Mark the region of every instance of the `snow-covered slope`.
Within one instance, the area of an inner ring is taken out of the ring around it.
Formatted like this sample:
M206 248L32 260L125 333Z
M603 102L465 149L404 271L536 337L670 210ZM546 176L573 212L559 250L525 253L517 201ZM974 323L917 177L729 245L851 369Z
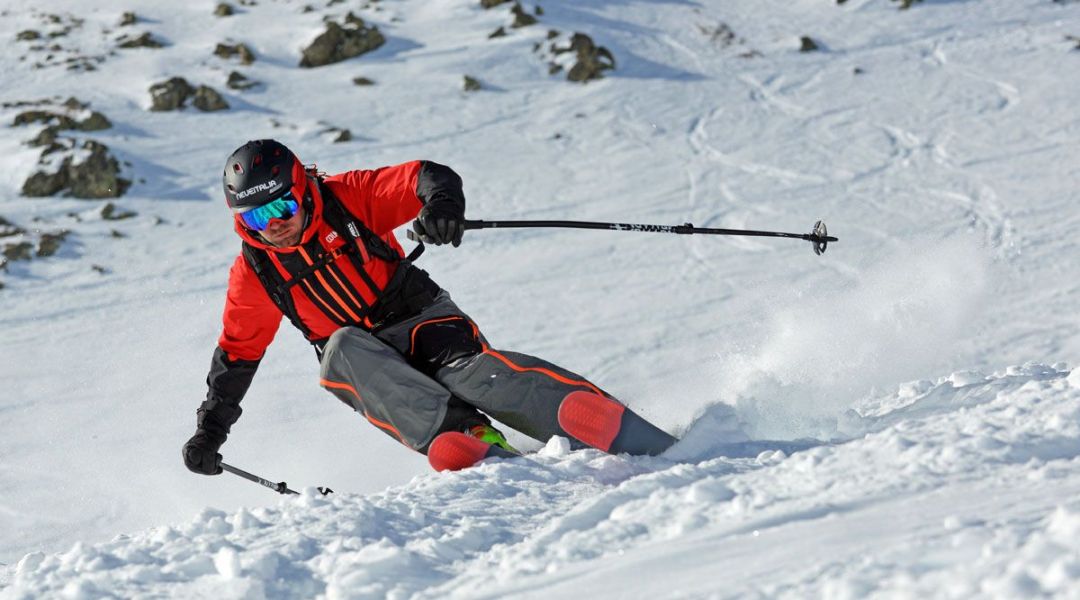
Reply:
M322 496L313 489L274 507L225 511L207 508L188 523L155 528L94 546L80 543L60 555L29 554L18 563L7 597L116 595L122 597L304 597L325 594L327 598L446 597L860 597L876 591L906 597L1034 597L1047 594L1075 597L1080 576L1080 376L1033 363L990 375L961 371L936 382L918 381L884 396L867 400L844 420L845 437L832 442L772 442L716 443L715 419L705 419L663 459L612 457L593 450L569 453L565 440L555 439L531 458L492 462L465 472L425 475L377 494Z
M1068 374L1080 356L1080 227L1079 4L1037 0L926 0L903 12L887 0L541 2L540 23L488 39L512 20L509 3L485 12L477 0L341 2L304 12L304 1L257 0L220 19L211 3L38 1L31 5L0 1L0 216L29 231L18 239L71 230L56 256L11 262L0 277L0 548L0 595L146 595L318 595L519 595L802 596L860 596L875 589L900 595L1077 594L1077 376ZM264 360L224 454L229 461L272 479L338 489L327 502L313 495L279 505L272 493L234 477L197 477L183 469L178 450L191 432L218 326L227 268L238 248L217 180L225 155L249 138L275 136L329 172L429 157L463 174L471 218L593 219L805 232L820 217L840 239L820 258L796 241L571 231L471 231L460 249L430 249L422 263L498 346L538 354L588 376L685 441L661 459L564 454L553 442L535 460L490 464L465 474L440 475L317 388L313 354L296 332L284 328ZM114 128L74 135L108 144L135 183L117 205L138 215L120 222L101 218L102 201L25 198L18 193L41 151L24 145L40 128L6 126L24 109L15 102L73 96L109 117ZM300 51L322 28L322 20L352 12L381 28L388 44L368 55L319 69L298 69ZM583 86L549 74L544 44L549 30L586 33L616 56L617 70ZM150 112L149 86L176 75L224 92L229 111ZM212 55L217 42L247 43L257 58L248 67ZM164 48L115 49L117 36L147 31L166 43ZM75 55L103 58L93 71L68 71L62 61ZM224 87L233 69L263 84L245 92ZM351 129L353 141L334 145L332 127ZM461 91L465 74L479 78L483 91ZM817 40L819 52L798 52L803 35ZM16 40L27 28L39 30L46 41ZM116 26L126 9L139 15L134 26Z

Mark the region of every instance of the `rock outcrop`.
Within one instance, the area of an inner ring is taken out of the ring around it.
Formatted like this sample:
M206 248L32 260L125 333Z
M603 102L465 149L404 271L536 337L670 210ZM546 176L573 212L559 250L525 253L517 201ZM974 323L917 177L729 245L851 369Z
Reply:
M56 171L51 173L44 171L35 172L27 179L22 188L23 195L31 197L42 197L54 195L67 189L72 197L86 199L112 198L121 196L130 185L130 181L120 177L120 164L104 144L91 140L87 140L81 145L82 155L77 162L74 155L65 156Z
M333 21L326 23L326 30L321 34L306 48L302 52L302 58L298 66L309 68L323 66L343 61L367 53L380 47L387 41L377 27L365 25L364 21L350 12L345 18L345 24L341 25Z
M194 87L182 77L173 77L166 81L152 85L149 90L151 95L152 105L150 111L168 111L179 110L185 107L189 99L193 100L192 104L201 111L215 111L228 109L229 105L221 95L214 89L204 85Z

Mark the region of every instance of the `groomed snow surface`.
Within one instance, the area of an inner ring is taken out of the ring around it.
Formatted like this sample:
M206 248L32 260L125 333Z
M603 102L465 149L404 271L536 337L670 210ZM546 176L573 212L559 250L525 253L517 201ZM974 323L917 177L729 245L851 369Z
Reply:
M513 30L510 4L484 11L477 0L398 0L326 2L271 0L235 4L235 16L214 17L215 2L0 0L0 101L78 98L109 118L112 129L61 134L106 143L134 183L117 205L138 215L118 222L101 218L102 201L20 196L42 150L25 145L41 128L7 126L26 105L0 108L0 216L28 231L0 244L70 230L56 256L9 263L0 278L0 599L109 597L332 598L972 598L1080 597L1080 190L1080 3L1045 0L926 0L905 11L889 0L545 1L538 25ZM313 351L287 324L267 353L223 453L229 463L292 486L329 485L337 493L284 498L235 476L199 477L183 468L179 447L191 435L219 325L228 268L240 247L219 190L221 165L232 148L258 137L276 137L329 173L427 158L451 166L463 176L471 219L576 219L806 232L820 217L840 239L818 258L805 241L556 230L469 231L460 249L430 248L420 262L499 348L537 354L589 378L683 441L659 458L568 452L565 440L533 441L509 431L512 443L536 455L440 474L318 388ZM316 69L298 69L301 47L350 10L381 29L387 45L355 59ZM618 69L582 86L548 73L548 30L563 44L578 30L612 51ZM223 92L231 110L151 113L148 86L177 75ZM213 56L220 43L248 43L257 58L251 66ZM114 50L119 34L153 33L165 47ZM103 57L93 71L67 71L62 60L74 54ZM244 92L224 86L234 69L262 84ZM479 78L483 90L463 92L463 75ZM816 39L818 52L798 52L803 35ZM41 31L42 41L16 40L27 28ZM116 25L128 9L139 15L134 26ZM343 126L354 140L331 142Z

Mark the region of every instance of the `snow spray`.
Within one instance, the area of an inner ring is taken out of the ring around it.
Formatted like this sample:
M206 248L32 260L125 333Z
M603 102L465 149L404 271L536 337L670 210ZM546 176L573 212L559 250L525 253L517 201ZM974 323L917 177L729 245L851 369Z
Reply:
M990 253L973 238L930 241L914 240L856 269L846 283L824 287L818 281L813 289L791 290L771 295L776 300L767 310L764 330L757 332L760 340L750 351L721 358L715 367L713 381L720 381L719 396L726 405L710 407L699 421L710 421L709 412L721 411L730 427L732 407L744 434L751 439L787 440L809 437L828 441L836 436L837 417L877 388L896 385L948 367L947 361L955 354L955 340L972 325L987 296L991 274Z

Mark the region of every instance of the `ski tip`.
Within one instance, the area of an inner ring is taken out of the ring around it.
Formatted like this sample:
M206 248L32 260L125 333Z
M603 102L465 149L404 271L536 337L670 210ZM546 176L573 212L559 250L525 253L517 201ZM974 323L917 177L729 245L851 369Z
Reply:
M491 445L476 438L460 432L444 432L436 437L429 446L428 453L429 464L437 471L455 471L471 467L488 456Z
M558 413L559 424L566 432L578 440L592 447L606 452L610 451L612 444L620 431L625 407L614 400L598 394L582 391L570 392L562 401Z

